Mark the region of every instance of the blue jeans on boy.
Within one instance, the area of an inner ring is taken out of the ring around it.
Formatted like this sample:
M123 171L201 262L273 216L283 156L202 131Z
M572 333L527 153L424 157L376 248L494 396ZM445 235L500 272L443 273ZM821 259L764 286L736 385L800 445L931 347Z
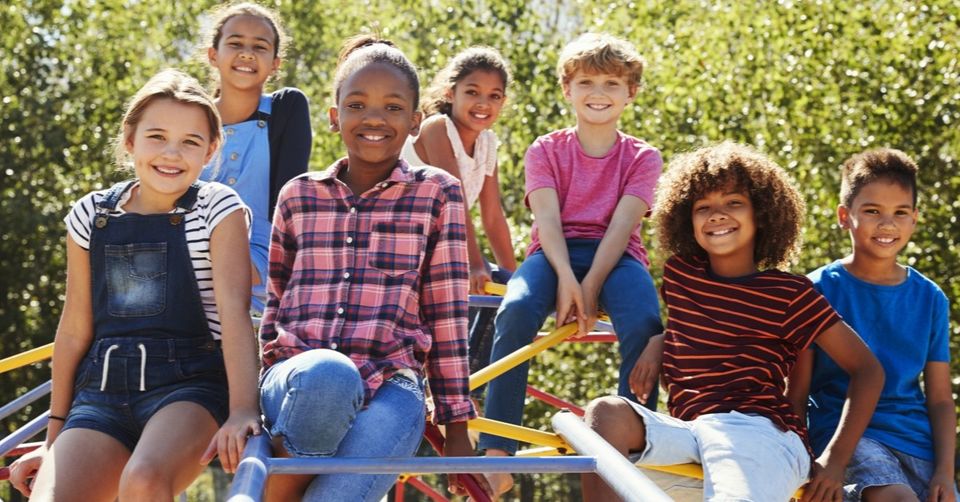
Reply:
M610 272L600 292L599 304L610 317L619 341L620 364L618 394L636 401L629 387L629 375L650 337L662 331L657 294L653 281L646 267L636 259L625 254ZM531 342L548 316L556 307L557 276L541 249L528 256L508 282L508 288L495 320L496 331L491 360L497 361ZM520 424L522 419L529 363L523 363L489 382L485 404L485 417L513 424ZM577 279L582 280L589 270L599 245L599 240L570 239L566 241L571 267ZM481 433L479 449L497 448L512 454L517 451L518 441ZM646 401L648 406L655 407L657 402L657 387Z
M364 388L358 369L347 356L329 349L316 349L304 352L272 366L261 379L261 404L267 432L273 437L282 436L287 452L296 457L358 457L403 458L412 456L419 446L425 426L425 406L422 385L398 374L387 380L364 409ZM304 494L303 501L374 501L382 498L396 479L396 475L337 474L316 476Z

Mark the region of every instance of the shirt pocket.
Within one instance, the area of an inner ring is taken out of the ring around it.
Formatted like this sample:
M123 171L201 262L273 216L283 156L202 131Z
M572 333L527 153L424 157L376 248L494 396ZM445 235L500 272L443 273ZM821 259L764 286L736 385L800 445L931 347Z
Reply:
M423 232L425 226L421 223L381 221L374 223L370 238L369 253L369 265L389 276L397 276L419 268L423 255L426 238Z
M108 311L110 315L120 317L138 317L158 315L165 310L167 271L167 242L158 243L135 243L123 245L106 244L105 249L105 261L107 276L107 295Z

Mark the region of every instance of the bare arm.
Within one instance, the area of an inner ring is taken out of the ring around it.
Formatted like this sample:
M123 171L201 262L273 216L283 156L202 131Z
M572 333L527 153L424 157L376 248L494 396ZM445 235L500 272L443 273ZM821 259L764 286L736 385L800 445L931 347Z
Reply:
M934 473L930 483L930 494L927 501L934 502L955 500L953 491L955 460L957 415L951 387L949 362L927 362L924 371L924 379L927 409L933 435L934 459Z
M417 141L416 148L418 155L430 165L445 170L462 182L462 176L459 170L453 149L445 132L445 125L441 120L429 124L422 131ZM476 237L476 233L469 210L465 210L464 214L467 243L467 250L470 273L469 293L474 294L483 294L483 284L491 279L486 269L485 262Z
M884 378L883 368L863 341L843 321L838 321L820 335L815 341L850 377L846 400L839 420L838 427L823 453L817 460L803 497L803 501L839 500L844 471L858 442L871 418L883 386Z
M572 317L576 317L579 332L584 335L588 330L585 316L582 290L571 268L568 250L563 233L558 196L554 188L542 188L529 193L528 199L539 229L540 244L548 261L557 275L558 283L556 310L557 314L557 324L562 325L570 322Z
M811 380L815 353L811 348L803 351L799 356L795 365L788 378L786 395L802 422L806 423L807 419L808 401Z
M622 257L632 233L640 224L649 207L644 201L637 197L630 195L624 195L618 203L615 209L609 225L606 230L595 255L589 271L582 282L586 314L588 318L588 329L592 329L597 317L598 296L609 273Z
M517 264L509 227L501 203L498 169L494 169L493 175L485 177L479 197L480 210L484 228L498 266L511 272L516 270Z
M249 253L236 253L236 249L248 249L243 211L237 210L223 219L212 232L210 247L215 299L222 326L222 343L229 388L230 416L213 438L204 457L205 462L213 457L214 451L219 451L223 468L226 472L233 472L239 462L248 434L259 434L259 414L257 384L257 350L249 313L250 299L249 292L251 279Z

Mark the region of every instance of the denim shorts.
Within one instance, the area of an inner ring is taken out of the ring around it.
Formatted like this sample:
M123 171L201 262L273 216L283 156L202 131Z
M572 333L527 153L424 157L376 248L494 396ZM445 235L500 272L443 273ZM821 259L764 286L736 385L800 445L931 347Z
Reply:
M844 485L844 500L848 502L860 502L862 492L865 488L898 484L910 487L921 501L927 499L929 484L934 472L935 463L915 457L888 447L870 438L862 437L856 447L845 474ZM956 497L960 501L960 495L954 486Z
M194 402L207 409L220 426L224 423L229 411L227 382L222 353L218 344L209 337L182 339L156 339L144 337L112 337L96 340L76 371L73 402L63 429L79 428L97 430L116 439L133 451L149 419L164 406L179 401Z
M703 415L691 421L684 421L665 414L655 412L624 398L642 419L646 430L646 447L630 459L641 465L669 465L696 463L703 465L704 481L703 500L729 500L767 502L788 501L809 476L811 458L800 437L792 431L782 431L765 417L734 412Z

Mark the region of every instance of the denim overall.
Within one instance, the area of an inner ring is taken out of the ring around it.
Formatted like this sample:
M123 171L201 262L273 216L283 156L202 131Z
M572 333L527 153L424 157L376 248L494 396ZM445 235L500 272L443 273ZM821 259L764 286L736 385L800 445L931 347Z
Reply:
M90 243L90 255L92 278L93 338L90 349L76 370L73 402L64 429L76 427L97 430L118 439L132 451L147 421L163 406L178 401L191 401L202 405L222 425L228 412L227 385L223 359L219 345L211 336L186 242L185 213L143 215L129 213L114 217L109 215L133 181L114 185L97 207ZM200 184L195 184L176 202L179 208L193 210Z
M269 121L272 105L272 95L261 95L255 119L224 126L224 143L220 156L205 167L200 178L205 181L216 181L232 187L251 211L253 219L250 240L251 259L260 277L260 284L252 288L251 309L257 313L262 313L266 298L266 281L269 268L268 259L271 225L269 218L270 164Z

